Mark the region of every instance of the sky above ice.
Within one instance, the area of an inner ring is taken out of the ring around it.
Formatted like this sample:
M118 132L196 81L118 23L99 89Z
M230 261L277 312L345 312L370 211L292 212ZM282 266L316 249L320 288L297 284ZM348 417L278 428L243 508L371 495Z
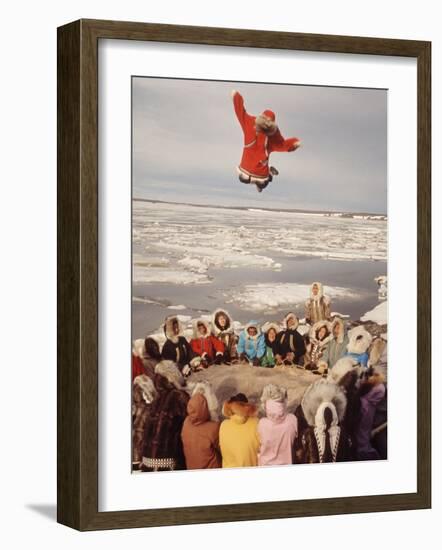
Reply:
M135 77L133 82L133 197L179 202L189 202L201 204L246 206L272 208L298 208L387 213L387 91L381 90L300 86L291 85L187 80ZM254 185L246 185L239 182L236 171L242 152L242 132L234 113L230 93L234 88L244 96L247 112L256 115L268 108L276 112L276 120L284 137L296 136L302 140L302 147L291 153L272 153L270 164L277 167L280 174L262 193L258 193Z

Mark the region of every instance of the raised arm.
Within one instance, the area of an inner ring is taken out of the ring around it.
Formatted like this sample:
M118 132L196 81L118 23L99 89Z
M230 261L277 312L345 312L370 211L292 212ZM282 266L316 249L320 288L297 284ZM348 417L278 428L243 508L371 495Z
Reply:
M285 139L282 135L278 129L276 133L271 137L270 146L270 151L281 152L288 152L295 151L299 147L301 143L299 138L294 137Z
M254 122L254 118L251 114L250 116L245 109L244 100L241 94L238 91L234 90L231 93L233 99L234 109L239 122L244 130L246 123L250 121Z

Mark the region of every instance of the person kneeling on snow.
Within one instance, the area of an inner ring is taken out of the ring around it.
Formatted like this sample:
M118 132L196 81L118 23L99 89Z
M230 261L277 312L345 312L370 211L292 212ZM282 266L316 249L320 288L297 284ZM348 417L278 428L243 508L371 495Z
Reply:
M284 320L284 325L285 329L277 335L276 352L275 358L277 366L283 364L289 365L293 364L300 365L305 353L305 346L304 339L298 331L299 321L294 313L288 313Z
M316 374L326 374L327 364L322 359L324 353L327 346L334 336L331 330L331 324L327 321L320 321L315 323L311 329L307 338L308 342L306 348L306 361L305 368L312 371Z
M223 342L224 346L224 362L228 364L233 363L238 361L237 343L238 339L234 332L232 319L226 310L222 309L217 309L213 314L212 323L213 335Z
M190 363L193 357L193 353L191 348L185 337L183 336L181 324L177 316L171 316L166 318L164 325L164 332L166 337L166 341L163 346L161 354L163 360L169 360L175 362L179 367L182 373L186 376L191 373Z
M276 358L275 360L277 345L277 336L281 329L276 323L266 323L262 328L264 336L266 347L266 352L264 356L261 361L261 366L266 367L272 368L275 366Z
M200 359L198 366L205 368L214 363L217 364L221 364L224 356L224 346L223 342L211 334L208 322L202 319L197 319L193 324L194 337L191 339L190 344L194 357L191 362L192 366L196 366L196 358Z
M255 366L259 366L263 357L265 356L266 348L264 337L260 330L259 325L256 321L250 321L241 333L237 348L241 362L250 362Z

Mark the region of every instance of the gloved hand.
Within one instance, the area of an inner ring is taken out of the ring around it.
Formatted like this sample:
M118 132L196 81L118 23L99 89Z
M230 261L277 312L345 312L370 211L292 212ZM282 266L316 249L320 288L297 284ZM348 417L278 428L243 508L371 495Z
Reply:
M248 362L248 359L245 353L241 353L239 357L240 362Z
M256 357L253 361L253 366L257 367L260 366L260 360L257 358Z
M218 354L217 352L215 359L215 363L216 365L220 365L222 363L223 359L223 354L219 352Z

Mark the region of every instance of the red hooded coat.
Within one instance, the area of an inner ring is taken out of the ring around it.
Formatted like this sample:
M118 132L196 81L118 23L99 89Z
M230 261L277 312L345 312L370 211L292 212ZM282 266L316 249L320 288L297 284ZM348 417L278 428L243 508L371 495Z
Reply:
M255 125L255 116L248 114L245 109L243 98L239 92L235 92L233 99L235 112L244 134L244 145L242 158L239 168L246 174L260 178L265 178L269 176L269 156L271 152L289 152L295 150L300 140L294 137L285 140L277 127L275 134L269 136L262 132L258 132ZM263 113L274 120L276 115L271 111L266 111Z

